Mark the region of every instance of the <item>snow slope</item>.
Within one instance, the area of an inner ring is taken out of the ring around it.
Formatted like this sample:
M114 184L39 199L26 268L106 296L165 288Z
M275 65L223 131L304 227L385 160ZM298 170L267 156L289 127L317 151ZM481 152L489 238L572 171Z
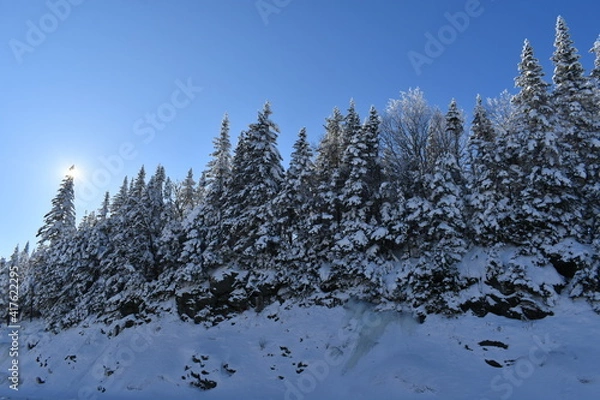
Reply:
M600 390L600 347L596 339L600 336L600 318L583 302L575 302L561 297L553 310L556 315L537 321L517 321L491 315L481 318L467 315L452 319L430 315L423 324L393 311L375 312L371 306L352 302L337 308L314 307L304 308L290 304L268 306L261 312L249 311L211 328L183 322L174 316L166 316L144 325L132 326L111 337L103 333L108 327L97 325L74 328L56 335L43 331L41 321L23 322L20 362L22 378L18 393L8 388L9 338L3 333L1 341L0 399L325 399L509 399L551 398L556 399L596 399ZM216 383L216 387L204 391L190 382L208 387Z

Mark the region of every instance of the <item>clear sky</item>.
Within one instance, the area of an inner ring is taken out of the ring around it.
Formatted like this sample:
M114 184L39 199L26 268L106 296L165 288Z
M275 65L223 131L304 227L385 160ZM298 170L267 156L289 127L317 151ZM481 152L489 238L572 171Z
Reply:
M382 111L389 100L412 87L421 87L431 103L444 109L454 96L469 116L477 93L492 98L505 89L512 90L523 39L530 39L550 81L555 17L564 15L588 71L594 61L588 50L600 33L600 4L596 1L451 0L447 1L397 0L0 0L0 255L9 256L16 244L32 241L69 166L75 163L79 171L76 183L78 216L98 207L106 190L114 194L125 175L133 176L143 164L151 174L159 163L165 166L168 176L182 180L191 166L198 175L204 169L224 113L229 112L234 147L240 131L253 121L266 99L272 101L273 119L281 127L280 150L286 160L300 127L307 126L310 140L316 144L323 132L322 123L336 105L344 111L353 97L363 118L372 104Z

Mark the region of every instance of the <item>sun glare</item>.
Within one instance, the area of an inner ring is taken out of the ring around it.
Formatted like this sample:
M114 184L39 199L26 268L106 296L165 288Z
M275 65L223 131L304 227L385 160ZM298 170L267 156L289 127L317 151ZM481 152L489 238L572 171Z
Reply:
M75 165L74 165L67 169L66 175L74 179L75 179L79 176L79 172Z

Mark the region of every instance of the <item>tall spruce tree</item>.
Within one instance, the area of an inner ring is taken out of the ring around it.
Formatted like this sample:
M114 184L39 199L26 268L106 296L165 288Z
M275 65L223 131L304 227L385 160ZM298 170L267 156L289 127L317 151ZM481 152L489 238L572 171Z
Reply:
M290 161L281 190L274 202L274 221L282 239L288 246L293 246L297 249L306 246L307 224L307 219L313 204L313 169L312 150L307 140L306 128L302 128L294 145Z
M593 113L594 106L592 85L589 78L585 76L585 72L580 60L580 56L571 39L569 29L564 19L560 15L556 21L555 50L552 58L555 67L553 77L554 86L553 95L554 105L562 122L567 123L567 135L577 135L577 131L582 130L586 132L598 127L598 123L595 119ZM576 141L577 137L572 139Z
M591 241L590 231L594 230L596 211L593 206L599 198L597 189L600 181L598 177L600 157L598 153L600 146L597 137L600 130L600 119L598 112L597 98L594 91L592 79L586 75L580 61L580 56L571 39L569 30L564 19L559 16L556 24L555 49L552 59L555 66L553 78L554 85L553 92L553 100L554 106L560 118L560 130L561 151L563 155L567 176L573 186L574 193L573 204L577 206L576 212L582 220L581 227L574 232L582 241Z
M448 150L454 157L456 161L460 164L461 158L461 141L463 140L464 130L464 118L461 111L458 108L456 100L452 99L445 117L445 132L447 140L449 143Z
M481 96L478 95L476 101L471 129L471 135L468 141L468 147L470 164L469 179L469 195L468 206L470 218L469 229L474 242L481 245L490 245L495 242L499 229L498 222L496 218L499 205L497 190L497 166L494 159L496 151L496 131L482 102Z
M44 216L44 224L38 232L39 241L38 252L33 266L35 278L34 294L32 307L37 313L49 318L59 307L62 313L68 308L54 306L63 303L71 304L73 297L64 295L67 285L67 277L71 274L72 264L72 258L74 250L71 243L75 238L77 232L75 216L74 197L74 176L70 173L63 179L57 195L52 201L52 210Z
M76 231L76 220L74 200L75 200L74 189L74 176L70 173L65 176L62 182L57 195L52 201L52 209L44 217L44 225L38 230L37 237L39 237L39 243L43 243L52 244L61 239L67 238Z
M313 153L307 139L306 129L302 128L294 145L290 161L281 190L272 202L271 219L270 224L274 224L269 230L276 233L281 239L278 253L275 257L279 273L295 292L302 292L313 289L317 278L316 269L314 259L308 255L313 239L311 232L311 215L315 205L315 191Z
M284 175L281 156L277 148L277 136L279 129L275 123L270 119L272 112L268 101L258 116L258 121L250 125L248 130L241 135L233 161L231 178L227 186L227 196L224 213L227 235L227 243L236 259L242 266L249 267L267 261L268 257L263 259L256 257L258 253L272 252L279 239L274 232L262 230L267 225L270 203L280 190Z
M460 290L459 274L456 265L461 259L467 249L466 234L466 227L464 219L464 202L462 186L462 173L453 154L449 152L439 158L432 172L428 177L428 186L430 193L428 200L429 208L425 216L426 220L426 232L422 246L424 251L419 263L414 270L410 272L408 281L412 288L411 294L409 299L420 312L450 313L458 311L449 299Z
M595 57L594 64L594 66L590 74L590 75L595 81L596 89L600 84L600 36L599 36L594 43L592 48L590 49L590 53L593 53Z
M363 126L358 128L354 127L349 135L348 143L343 156L343 164L348 170L346 179L341 191L340 200L342 210L338 246L354 253L366 250L372 242L371 237L378 225L377 221L381 197L379 191L382 180L382 175L379 157L379 117L375 108L371 107L368 119Z
M570 182L564 175L556 131L555 113L548 91L549 85L543 81L543 74L541 66L535 57L530 43L526 40L519 69L520 74L515 81L520 91L514 98L516 109L516 124L522 136L522 150L519 156L524 174L516 209L517 225L516 235L523 244L539 245L543 243L551 244L556 242L566 235L565 231L573 222L573 214L569 207L573 200Z

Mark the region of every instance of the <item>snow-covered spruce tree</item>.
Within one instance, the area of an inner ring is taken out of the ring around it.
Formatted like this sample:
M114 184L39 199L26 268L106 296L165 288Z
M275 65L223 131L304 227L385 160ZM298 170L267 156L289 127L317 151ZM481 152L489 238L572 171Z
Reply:
M570 131L581 130L588 132L598 128L599 120L592 114L595 108L592 83L585 73L584 69L580 61L580 56L571 39L569 29L564 19L559 16L556 23L555 50L552 58L555 67L553 77L554 86L553 91L553 100L556 111L562 121L567 123L567 135L575 133Z
M310 211L313 200L313 159L312 150L307 140L306 129L302 127L294 144L289 166L285 174L285 178L281 190L273 202L275 222L281 241L290 246L300 245L297 250L304 247L307 234L306 227L306 219Z
M97 315L104 312L103 294L105 287L105 278L102 274L102 261L110 249L110 242L108 225L109 196L107 192L103 203L97 214L93 212L84 216L70 244L70 252L65 255L69 268L64 272L66 284L62 289L61 295L50 311L48 319L52 321L55 327L60 329L69 327L80 322L91 315Z
M81 267L77 272L77 280L81 282L83 296L79 300L78 310L74 310L74 316L93 315L98 315L104 311L103 294L105 287L105 281L107 277L103 273L103 261L106 257L113 250L114 246L111 242L110 217L109 212L110 206L110 196L108 191L97 214L92 214L84 221L80 224L78 242L79 247L77 253L78 262ZM80 311L85 309L85 313Z
M383 179L379 157L379 140L378 135L380 120L375 108L371 107L368 118L362 127L354 127L343 155L343 164L348 170L347 177L341 191L342 223L341 232L344 237L353 242L352 238L355 234L369 236L369 232L373 226L365 231L358 225L373 224L378 212L379 189Z
M593 53L595 57L594 66L589 76L592 78L592 85L596 92L600 91L600 35L594 43L592 48L590 49L590 53ZM596 95L600 95L597 92Z
M63 260L67 267L63 272L64 285L60 288L59 296L45 317L51 327L56 330L68 328L88 317L90 312L99 311L90 309L90 305L98 294L89 289L99 280L100 270L98 261L90 252L94 249L90 248L91 235L97 222L96 214L92 212L82 218L76 233L71 240L68 252L63 255Z
M331 116L326 119L325 130L325 134L320 142L317 150L317 154L315 162L316 176L320 182L326 182L328 186L331 183L334 170L340 167L343 153L345 147L343 141L343 129L342 125L344 120L344 116L336 106L332 112Z
M197 194L196 180L195 182L192 168L190 168L187 173L186 178L179 184L173 185L171 189L175 198L175 203L177 214L180 220L184 218L195 208L199 201Z
M142 205L142 199L146 190L145 169L142 165L136 178L129 183L125 179L111 206L111 214L107 222L107 227L109 234L109 249L101 259L101 276L103 277L105 286L101 293L104 311L103 315L107 316L108 320L122 316L119 312L123 305L130 303L132 293L142 293L144 284L148 279L151 269L153 258L147 236L146 221L147 216ZM138 294L135 302L139 305L141 301Z
M458 108L456 100L452 99L445 117L445 135L449 144L448 148L450 153L452 154L459 165L462 157L461 143L464 137L464 120L463 113Z
M164 200L164 193L166 178L164 167L159 165L154 174L146 184L146 169L142 166L135 180L132 181L125 200L115 211L112 216L115 230L114 235L118 238L115 242L117 252L121 259L121 263L129 265L138 271L148 281L156 279L161 271L158 259L158 247L163 228L172 216L173 210L167 207ZM121 198L123 187L117 197Z
M548 84L544 82L542 68L533 53L533 49L529 41L525 41L521 60L519 67L520 74L515 81L520 91L513 99L516 109L516 125L522 137L522 147L519 157L523 174L522 189L516 203L515 214L516 222L515 231L516 239L522 244L537 246L544 244L554 244L567 235L566 229L571 227L576 220L570 207L573 201L570 182L563 172L555 127L554 112L548 91Z
M466 228L464 219L465 209L464 200L463 173L454 155L450 152L440 158L436 164L435 168L429 179L429 198L432 208L428 215L429 219L427 244L433 253L434 259L438 260L442 266L447 267L459 261L466 250L465 232Z
M336 256L334 261L331 275L329 280L339 286L345 284L360 290L359 286L367 284L363 291L370 287L368 280L375 278L372 264L379 260L380 246L380 239L386 236L387 232L380 222L382 197L380 191L383 178L379 156L379 128L380 120L377 112L373 106L370 110L369 116L363 126L353 125L355 111L352 106L349 113L351 124L347 125L348 133L348 144L343 155L342 162L343 167L347 169L346 178L339 197L341 212L341 217L338 231L336 232L334 249Z
M344 116L337 107L332 110L332 115L326 119L325 133L318 146L313 177L315 192L314 204L309 217L309 242L307 246L307 256L315 265L334 257L330 252L333 245L334 236L338 229L339 215L336 208L341 188L335 178L341 175L342 158L346 144L344 139L344 130L343 126Z
M63 180L60 187L57 195L52 201L52 209L44 217L44 225L38 231L37 236L39 239L39 243L47 244L51 245L73 234L76 229L76 219L74 201L74 177L69 173Z
M597 94L594 90L593 79L585 75L578 51L573 45L565 20L559 16L556 24L555 49L552 59L555 66L553 78L553 103L560 120L560 140L568 177L573 182L575 194L574 204L583 221L575 232L580 240L591 242L591 232L595 223L594 216L598 211L598 187L600 183L599 173L600 153L600 140L598 139L600 130L600 110L597 100Z
M194 258L187 261L189 269L202 264L209 270L222 265L223 260L220 254L226 239L226 233L223 223L223 207L227 200L227 186L231 178L232 163L229 121L229 116L225 114L222 121L219 135L213 140L214 150L204 172L205 182L205 190L204 199L185 222L188 239L185 245L185 252Z
M281 239L280 251L276 258L281 274L287 277L287 282L296 293L306 292L313 289L317 278L314 266L307 254L310 243L310 215L314 207L315 196L313 153L307 139L306 129L302 128L294 145L289 166L286 172L282 188L273 201L271 224L275 225L272 229Z
M164 184L163 196L162 217L161 216L162 225L158 239L157 250L157 265L160 269L156 272L161 275L167 272L170 277L180 265L179 260L182 251L185 234L183 230L182 221L185 215L189 215L192 209L195 198L189 206L182 207L179 201L182 199L178 197L177 191L180 186L167 177ZM193 177L189 172L186 178L192 178L193 182ZM193 189L193 184L187 185L189 189ZM184 209L184 216L179 212ZM185 189L186 185L180 187ZM193 193L193 190L188 193Z
M465 211L462 184L463 180L462 173L452 152L449 152L439 158L432 173L428 177L430 194L428 200L430 208L425 216L427 218L425 242L423 244L424 253L415 269L409 273L408 284L411 288L408 300L419 312L459 312L448 299L460 290L460 284L456 265L461 259L467 249L466 236L466 226L464 220Z
M518 106L513 97L514 114L508 124L506 129L497 129L496 152L494 159L497 166L496 184L496 191L498 202L498 206L495 210L494 220L498 221L499 229L497 240L503 243L526 244L527 240L523 238L523 234L527 229L523 227L518 215L519 201L526 184L526 170L532 166L524 165L524 153L527 143L526 133L522 132L523 122L527 120L527 110L518 110ZM547 88L547 84L542 81L543 73L538 61L534 56L532 47L529 41L525 40L519 65L520 76L515 81L529 80L538 87L528 89L528 91L544 92ZM521 122L516 121L519 117ZM517 82L517 86L522 84Z
M214 152L210 155L212 157L207 166L206 177L206 188L205 202L214 209L215 214L214 218L219 219L219 206L224 199L227 182L230 178L232 158L231 157L231 147L229 130L229 118L226 113L222 121L220 133L218 137L214 140Z
M499 207L503 205L499 202L500 198L497 194L497 167L494 159L496 151L496 131L482 103L482 98L478 94L471 128L471 135L468 141L469 162L470 166L468 194L469 235L476 244L487 246L496 243L499 227L497 219Z
M139 220L142 231L138 233L142 235L146 243L146 252L142 266L143 273L148 281L155 280L160 274L166 265L162 264L159 253L161 241L165 227L174 219L175 215L172 198L165 198L165 190L167 179L164 167L159 165L154 174L149 180L145 191L143 192L140 207L145 216ZM163 238L165 243L170 238ZM142 215L137 215L138 218Z
M586 178L579 189L584 191L583 196L585 203L584 215L588 220L586 225L587 231L583 240L592 242L593 255L587 259L580 257L576 258L577 270L569 285L569 295L574 298L582 297L588 300L596 312L600 313L600 222L599 218L600 212L600 186L599 177L600 171L598 165L599 161L593 159L594 155L598 154L600 146L600 129L590 133L590 149L585 149L590 164L585 165ZM596 121L600 121L600 36L590 51L595 54L594 66L590 74L590 79L594 93L595 115ZM562 259L566 258L561 254ZM575 180L580 184L580 180Z
M44 216L44 224L39 230L37 234L39 238L39 252L36 258L36 262L33 266L35 277L33 307L35 311L45 317L49 317L50 311L61 297L61 293L67 283L65 279L69 274L68 270L72 267L69 262L72 251L71 243L77 231L74 202L74 177L70 173L63 179L57 195L52 201L52 210Z
M338 116L335 114L329 119L326 127L327 131L324 140L335 146L331 149L322 148L329 151L318 156L317 173L330 180L318 181L318 211L316 215L320 218L312 226L321 228L321 232L312 238L320 237L324 239L320 244L316 244L315 250L321 253L321 257L316 261L329 265L335 262L339 262L340 256L338 243L340 236L344 209L343 198L344 185L349 176L351 168L347 151L353 138L358 135L361 129L360 118L355 108L355 101L351 99L347 113L336 126ZM329 171L322 171L321 167L328 163ZM328 155L335 157L330 160L322 159Z
M225 208L223 213L227 247L232 251L227 260L244 268L266 266L276 251L280 238L273 232L268 229L269 211L271 202L280 190L284 175L281 157L276 144L279 128L270 118L272 111L268 101L259 115L257 123L251 124L248 130L242 133L233 160L231 177L227 185Z
M333 199L333 211L334 219L337 224L341 224L343 213L347 207L344 203L344 192L353 167L352 163L353 159L352 154L356 152L353 143L357 142L357 137L361 135L362 129L359 115L355 107L355 103L352 98L347 112L342 124L342 134L341 141L343 150L341 156L340 166L332 171L332 178L336 196Z

